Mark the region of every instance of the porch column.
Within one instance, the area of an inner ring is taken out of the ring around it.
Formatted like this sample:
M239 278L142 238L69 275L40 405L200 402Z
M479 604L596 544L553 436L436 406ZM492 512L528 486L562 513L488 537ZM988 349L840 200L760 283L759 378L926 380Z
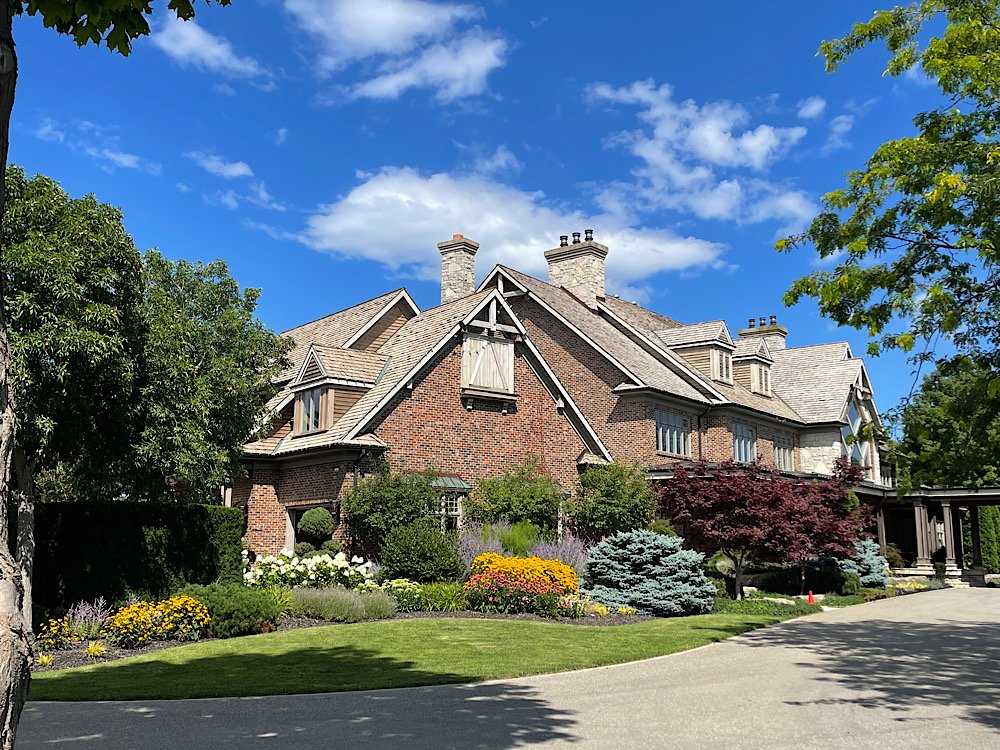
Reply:
M947 567L952 568L956 567L956 562L954 530L953 518L951 505L949 500L944 500L941 502L944 527L945 546L946 556L945 563Z
M886 532L885 525L884 506L880 503L877 508L876 514L877 528L877 537L880 548L885 548L887 544Z
M972 505L970 508L970 519L972 546L973 567L978 568L982 568L982 558L979 513L979 505Z
M921 567L930 566L929 540L928 536L929 534L927 512L923 500L914 501L914 512L917 547L917 553L916 566Z

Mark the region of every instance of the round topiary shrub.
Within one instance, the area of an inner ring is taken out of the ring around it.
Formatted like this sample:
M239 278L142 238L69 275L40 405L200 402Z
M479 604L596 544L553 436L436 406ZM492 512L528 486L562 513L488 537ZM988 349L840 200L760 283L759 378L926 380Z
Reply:
M459 556L457 540L455 534L442 532L439 521L433 519L422 519L406 526L393 529L387 536L381 550L381 565L379 576L381 580L404 578L419 583L457 580L465 573L465 567Z
M307 555L316 551L314 545L308 542L299 542L294 545L294 554L299 557L304 557Z
M682 548L683 539L659 534L649 530L634 530L614 534L591 549L587 569L587 591L593 599L611 608L631 607L640 613L661 616L703 614L711 611L717 589L706 577L703 567L704 555Z
M342 551L342 545L340 541L336 539L329 539L320 546L321 551L332 556Z
M336 528L336 524L329 509L318 507L306 511L299 520L296 527L297 532L308 541L318 545L331 538Z

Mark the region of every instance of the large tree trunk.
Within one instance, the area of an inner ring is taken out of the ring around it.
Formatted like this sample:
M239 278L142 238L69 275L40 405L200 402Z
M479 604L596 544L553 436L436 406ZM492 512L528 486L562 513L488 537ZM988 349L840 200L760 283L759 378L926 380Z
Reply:
M32 579L35 550L34 525L35 491L35 460L28 460L23 451L15 446L13 450L13 464L17 490L17 529L16 542L14 546L15 558L21 573L22 593L22 616L27 623L32 623Z
M11 553L8 535L8 514L11 509L10 468L16 428L14 408L10 385L9 347L4 304L3 274L0 272L0 750L13 749L19 719L28 689L32 651L31 620L25 618L25 612L30 612L30 600L25 600L22 582L22 570ZM5 179L9 142L9 131L17 74L17 61L12 31L13 14L10 0L0 0L0 165L3 169L0 179L0 223L4 217L5 201ZM0 239L0 254L4 248Z

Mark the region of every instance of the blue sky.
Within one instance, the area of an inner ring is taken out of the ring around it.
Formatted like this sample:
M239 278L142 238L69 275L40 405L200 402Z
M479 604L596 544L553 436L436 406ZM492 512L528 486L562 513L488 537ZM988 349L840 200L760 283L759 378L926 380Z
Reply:
M806 225L824 192L841 186L844 172L859 166L880 142L912 132L911 115L934 104L937 90L918 76L883 79L884 52L865 51L832 76L815 55L820 41L841 34L882 5L862 2L787 3L427 2L423 0L242 0L227 8L197 5L197 21L182 23L154 14L152 37L140 40L128 60L93 47L81 49L29 17L15 20L21 68L11 136L10 161L57 179L71 195L90 193L120 208L139 248L157 247L169 257L226 261L241 284L263 288L259 317L279 331L405 284L422 308L439 301L437 242L459 232L480 242L478 277L499 261L545 278L542 252L558 243L558 235L593 227L596 239L609 245L609 290L685 322L724 318L735 332L751 316L776 314L790 329L791 346L845 339L862 355L868 339L820 319L812 301L785 310L780 297L793 279L817 267L809 250L778 256L774 239ZM903 357L892 355L868 362L884 410L909 390L914 375Z

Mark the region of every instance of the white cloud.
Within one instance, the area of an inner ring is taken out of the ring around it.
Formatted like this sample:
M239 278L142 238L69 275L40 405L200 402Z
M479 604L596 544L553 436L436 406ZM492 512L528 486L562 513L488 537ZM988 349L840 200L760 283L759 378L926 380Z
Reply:
M244 203L249 203L268 210L283 212L287 210L287 206L274 200L273 196L267 191L265 184L261 181L253 181L249 192L243 193L232 189L220 190L204 196L206 201L211 204L220 205L235 211Z
M395 56L408 53L427 40L438 40L447 35L458 21L474 19L482 16L482 10L469 5L435 3L418 0L285 0L284 7L302 29L319 40L324 48L319 61L321 70L327 72L339 69L350 62L376 56Z
M86 153L102 164L103 169L110 172L117 168L133 169L146 172L155 176L159 176L163 170L160 164L143 159L137 155L120 151L112 148L86 147Z
M853 127L855 119L854 115L846 115L842 114L833 118L830 123L830 130L828 138L821 150L824 154L828 154L836 150L848 148L852 145L848 142L846 137Z
M541 192L526 192L481 175L458 176L446 173L425 176L413 169L388 167L378 172L360 176L361 183L335 203L317 208L299 239L312 248L347 257L363 257L427 279L438 278L440 260L435 243L459 231L481 243L476 262L481 276L496 263L506 263L544 278L547 270L542 252L556 244L558 235L593 227L598 240L612 248L607 264L609 291L641 292L629 285L659 272L722 266L720 245L693 237L683 237L670 230L630 225L612 214L589 215L580 211L568 211L548 205Z
M229 84L225 83L217 83L212 87L215 91L225 96L232 97L238 96L235 88Z
M229 41L205 30L193 20L183 21L169 14L162 27L151 35L151 42L184 68L190 67L234 78L256 80L261 87L268 88L273 86L273 75L252 57L238 55Z
M253 173L249 165L243 161L228 162L218 155L199 151L185 152L183 155L211 174L228 179L243 177L252 177Z
M782 222L776 231L779 237L803 231L809 223L818 213L818 207L804 191L780 189L773 186L762 186L761 196L749 208L748 220L754 222L775 221Z
M236 210L239 206L239 202L233 190L220 190L212 194L204 196L207 203L221 205L232 210Z
M281 126L275 133L274 139L275 145L283 145L287 140L289 129Z
M33 132L34 137L44 141L63 143L67 133L56 123L52 119L46 118L41 123Z
M177 182L175 186L178 191L182 193L186 193L190 191L190 186L182 182Z
M500 144L490 156L479 156L475 161L473 165L473 169L478 172L489 174L507 171L519 171L523 168L523 164L506 144Z
M826 108L827 104L826 100L820 96L812 96L798 102L797 109L797 116L803 119L815 119L822 115Z
M479 94L486 90L488 73L504 64L507 42L503 37L494 36L475 28L467 34L450 42L431 46L415 56L385 63L379 75L351 87L350 94L353 98L388 100L396 99L411 88L428 88L436 90L435 99L444 103Z

